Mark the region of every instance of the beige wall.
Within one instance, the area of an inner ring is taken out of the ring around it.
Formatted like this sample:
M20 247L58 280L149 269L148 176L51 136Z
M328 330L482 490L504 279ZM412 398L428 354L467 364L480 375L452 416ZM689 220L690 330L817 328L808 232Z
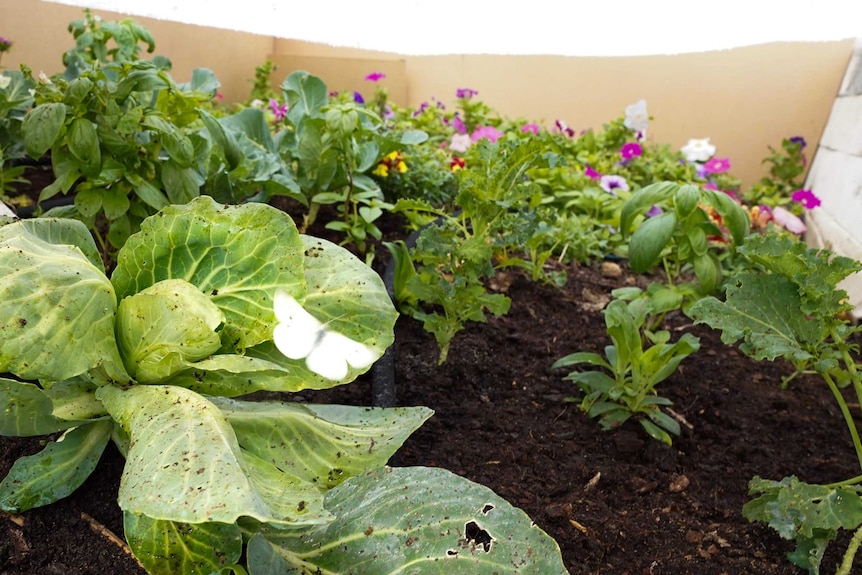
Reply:
M779 43L697 54L618 58L535 57L474 55L462 56L414 57L375 51L349 49L178 24L143 18L135 18L152 32L158 51L174 61L174 78L185 82L194 66L215 70L227 102L246 99L255 67L271 56L279 67L272 79L277 87L293 69L305 69L322 77L332 90L360 90L367 98L374 88L362 78L374 70L388 73L383 83L395 103L416 106L433 96L451 105L456 88L468 87L480 91L479 97L505 116L543 120L548 127L561 118L575 129L600 128L603 123L622 114L626 105L645 98L653 120L648 137L679 149L690 138L710 137L720 157L730 157L733 173L751 184L766 172L760 161L785 137L801 135L814 146L819 139L853 49L853 40L817 43ZM81 9L35 0L0 0L0 33L16 42L2 65L15 68L21 61L49 73L61 70L60 54L72 44L66 28L69 21L82 17ZM106 19L118 19L116 14L97 12Z

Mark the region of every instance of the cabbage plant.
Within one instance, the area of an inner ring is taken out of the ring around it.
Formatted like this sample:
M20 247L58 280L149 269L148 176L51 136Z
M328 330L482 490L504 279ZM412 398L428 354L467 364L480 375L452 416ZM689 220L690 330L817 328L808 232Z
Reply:
M145 221L119 252L117 267L108 278L89 230L79 221L66 219L2 220L0 230L0 371L12 376L0 378L0 435L51 436L42 452L18 460L0 485L0 510L18 512L49 504L72 493L94 469L109 440L114 442L126 459L118 495L127 542L150 574L274 573L565 573L556 543L516 509L487 489L440 469L386 467L389 457L433 412L423 406L383 409L242 399L253 391L288 392L347 384L369 368L351 366L343 380L331 381L310 370L302 359L289 359L273 344L275 292L287 293L331 330L365 346L378 358L394 339L395 312L379 276L344 249L321 239L300 235L289 216L263 203L223 207L207 196L167 207Z

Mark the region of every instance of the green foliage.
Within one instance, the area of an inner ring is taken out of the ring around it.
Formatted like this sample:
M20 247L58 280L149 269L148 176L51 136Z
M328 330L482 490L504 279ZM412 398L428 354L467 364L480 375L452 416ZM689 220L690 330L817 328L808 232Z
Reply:
M841 280L862 268L861 263L821 250L808 248L801 242L782 235L771 233L749 237L739 251L750 267L739 271L729 280L725 301L708 296L691 307L690 314L696 321L722 330L722 340L728 344L740 341L739 348L752 358L772 360L780 356L792 362L798 371L811 370L821 376L835 398L851 436L859 464L862 469L862 443L856 423L840 387L851 385L858 400L862 398L862 381L853 354L859 351L848 339L860 329L850 326L842 317L849 308L845 292L836 286ZM838 529L855 529L862 525L862 504L859 500L861 476L829 486L811 485L799 482L793 477L777 482L754 479L750 490L761 495L746 505L745 512L749 519L767 522L784 538L797 540L797 550L789 556L795 564L817 574L826 545L835 538ZM849 573L862 533L858 531L848 548L838 573Z
M76 220L48 218L12 222L0 227L0 270L7 279L0 286L0 370L17 378L0 378L0 402L7 407L0 428L4 435L37 435L65 431L41 452L18 460L0 484L0 511L17 512L52 503L74 491L93 470L109 439L127 457L118 498L130 547L150 573L187 575L228 570L244 574L243 557L256 573L277 558L299 568L314 561L297 560L312 537L318 550L341 548L341 540L352 540L351 553L376 556L376 546L417 508L440 505L443 495L453 497L439 516L471 520L493 537L484 560L498 568L498 558L525 557L527 547L536 554L535 567L520 563L516 572L565 573L556 544L518 511L481 487L453 475L420 468L395 471L383 468L391 455L432 413L425 407L381 409L233 399L256 390L281 392L334 386L353 380L370 366L352 367L343 379L329 380L311 371L302 359L291 359L274 349L274 291L283 290L313 311L322 324L379 357L392 342L396 313L379 276L344 249L323 240L300 235L287 214L261 203L224 207L205 195L182 205L169 206L145 220L119 251L116 270L107 278L97 249L85 226ZM477 553L469 537L453 532L451 542L421 535L411 551L426 556L445 554L450 547L467 556ZM339 552L320 559L332 573L354 568L353 555ZM431 513L428 526L414 521L418 535L436 527ZM389 554L394 567L413 559ZM405 484L413 495L403 498Z
M272 74L277 68L271 59L267 59L264 63L255 68L253 85L246 103L250 103L256 100L267 102L271 99L275 99L277 95L272 86Z
M792 206L794 211L799 214L803 209L792 203L791 196L793 192L802 188L806 166L806 161L803 152L806 143L800 138L786 138L782 140L780 151L769 146L770 153L762 162L769 165L769 175L762 178L749 189L744 192L743 198L752 205L764 204L770 207L775 207L779 205Z
M658 395L655 387L675 372L682 360L699 349L699 338L687 333L671 344L668 331L647 332L652 345L645 348L641 332L649 313L653 312L651 299L638 298L628 303L619 299L611 301L604 311L607 332L613 343L605 348L605 356L590 352L578 352L565 356L554 363L552 369L583 364L604 369L611 375L601 371L571 372L565 379L577 383L584 394L580 403L581 410L591 417L598 418L603 429L615 429L633 416L637 416L639 422L651 437L668 444L672 442L671 435L678 435L680 431L678 422L662 411L661 406L671 405L671 401Z

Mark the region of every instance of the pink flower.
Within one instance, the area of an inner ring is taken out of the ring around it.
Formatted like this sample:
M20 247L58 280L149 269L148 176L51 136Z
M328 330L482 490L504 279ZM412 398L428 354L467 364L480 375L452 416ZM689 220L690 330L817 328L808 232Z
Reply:
M485 137L493 143L497 141L500 137L504 136L505 133L491 126L482 126L477 128L476 128L471 136L471 141L476 142Z
M586 166L585 171L585 175L590 178L593 179L601 178L602 175L591 167L590 166Z
M792 200L802 204L806 210L811 210L821 205L821 200L810 190L801 189L794 192L791 197Z
M467 130L463 121L457 114L453 117L452 122L453 127L459 134L466 134Z
M616 195L616 190L628 191L630 189L624 177L616 175L605 175L600 177L600 187L610 193Z
M704 169L709 173L723 173L727 171L730 167L730 163L729 158L719 158L713 157L704 164Z
M466 134L454 134L451 139L451 143L448 148L455 152L464 153L469 148L472 143L471 137Z
M271 110L275 116L276 121L280 121L284 119L287 115L288 111L288 105L287 103L279 105L278 101L274 99L269 99L269 106Z
M712 182L708 182L702 186L704 190L719 191L719 188Z
M456 90L456 97L460 99L470 99L474 96L478 95L478 91L467 88L460 88Z
M641 145L637 143L629 142L624 145L621 149L621 154L623 158L627 160L637 156L641 156L643 151Z
M365 78L364 77L365 81L376 82L380 81L382 79L386 78L386 74L379 72L369 73Z
M791 212L780 206L778 206L772 209L772 218L774 222L794 234L803 234L807 229L803 221Z
M533 123L528 123L521 127L521 131L524 133L532 132L534 134L539 134L540 128L537 124Z

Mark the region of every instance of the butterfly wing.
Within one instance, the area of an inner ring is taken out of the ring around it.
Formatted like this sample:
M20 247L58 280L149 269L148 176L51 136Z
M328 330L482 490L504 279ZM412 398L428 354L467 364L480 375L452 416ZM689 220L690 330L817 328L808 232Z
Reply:
M306 363L309 369L330 380L343 380L347 375L349 365L355 368L363 368L369 366L377 358L373 349L361 343L355 341L339 333L324 329L323 335L306 358Z
M309 355L315 347L324 332L323 325L303 308L293 297L283 292L277 291L274 298L274 312L279 323L275 327L273 335L274 342L279 351L290 359L302 359Z

